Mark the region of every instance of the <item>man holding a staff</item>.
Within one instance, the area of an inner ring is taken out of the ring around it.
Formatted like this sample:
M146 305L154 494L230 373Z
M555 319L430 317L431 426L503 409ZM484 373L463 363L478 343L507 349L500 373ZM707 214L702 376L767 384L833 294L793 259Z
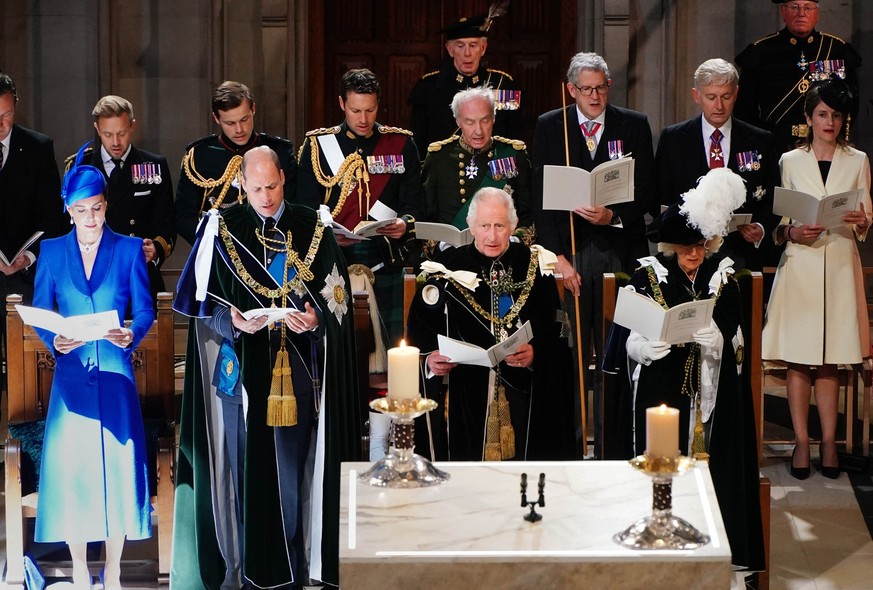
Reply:
M540 115L536 125L533 149L533 198L539 242L558 256L557 271L563 275L566 296L571 299L565 307L571 313L575 329L574 342L582 344L582 368L590 365L592 350L598 359L602 358L602 274L621 271L629 273L634 269L636 258L648 255L645 233L644 213L654 198L654 160L651 131L645 114L609 105L610 78L608 66L602 57L593 53L578 53L572 58L568 69L566 87L575 104ZM634 201L603 207L578 207L568 216L566 212L543 210L543 167L548 164L578 167L590 171L599 164L624 156L634 157ZM599 388L594 382L595 456L600 457L602 437L597 427L602 425L603 405ZM585 431L585 407L580 400L581 432ZM580 370L580 381L591 383Z

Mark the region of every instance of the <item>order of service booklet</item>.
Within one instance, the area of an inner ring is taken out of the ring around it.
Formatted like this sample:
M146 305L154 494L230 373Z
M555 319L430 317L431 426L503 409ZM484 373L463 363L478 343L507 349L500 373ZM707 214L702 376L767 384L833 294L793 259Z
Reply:
M613 322L640 334L650 341L662 341L672 345L692 341L694 333L700 329L711 325L715 299L707 299L683 303L666 310L653 300L648 297L626 288L620 288L618 294Z
M14 306L25 324L44 329L71 339L86 342L98 340L105 337L109 330L121 327L118 314L115 310L65 317L55 312L39 308L21 305Z
M829 229L846 224L841 220L845 214L857 209L863 197L864 188L844 192L833 195L816 196L811 194L776 186L774 193L774 201L773 210L774 214L790 218L804 224L815 224L823 226Z
M515 353L521 345L530 341L533 335L531 326L528 320L514 333L505 340L494 345L486 350L476 345L450 338L442 335L438 335L439 353L447 357L454 363L475 365L490 368L495 366L505 359L508 355Z
M10 266L22 253L45 233L42 231L37 231L25 241L18 251L10 259L0 250L0 259L6 266Z
M634 159L628 156L602 163L589 172L581 168L569 166L545 165L543 173L543 209L548 210L559 210L572 211L579 207L607 206L632 201L634 197Z
M461 230L452 225L432 222L422 222L416 221L415 226L415 234L417 239L438 241L446 243L456 247L467 245L473 243L473 237L470 228L466 228Z

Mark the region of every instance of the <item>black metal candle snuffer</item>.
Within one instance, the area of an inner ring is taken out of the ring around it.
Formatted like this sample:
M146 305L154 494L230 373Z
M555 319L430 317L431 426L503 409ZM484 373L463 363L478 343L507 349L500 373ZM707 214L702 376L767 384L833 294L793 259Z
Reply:
M538 498L536 501L528 502L526 493L527 487L527 473L521 473L521 507L530 509L530 512L523 517L529 522L539 522L543 516L536 512L535 508L537 505L541 507L545 506L544 492L545 480L545 474L540 472L538 484Z

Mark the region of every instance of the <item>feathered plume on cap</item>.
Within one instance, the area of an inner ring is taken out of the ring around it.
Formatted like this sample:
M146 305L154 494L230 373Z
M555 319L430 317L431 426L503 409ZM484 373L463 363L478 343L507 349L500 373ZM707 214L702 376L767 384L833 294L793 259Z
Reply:
M73 165L64 176L61 189L61 195L66 207L70 206L77 201L104 193L106 182L103 173L95 167L90 165L81 165L86 148L91 145L93 141L88 141L78 151Z
M733 211L742 206L745 202L746 192L743 179L737 174L727 168L714 168L698 180L698 185L682 195L683 202L679 209L687 219L689 224L694 227L707 239L717 236L723 236L727 234L727 230Z
M480 28L483 33L487 33L489 31L494 19L506 14L510 0L497 0L490 5L488 14L486 16L483 23Z
M732 212L744 204L746 193L744 183L741 177L727 168L714 168L698 180L698 185L682 195L683 202L671 205L650 224L646 235L651 242L687 245L697 243L704 239L708 240L716 236L726 235Z

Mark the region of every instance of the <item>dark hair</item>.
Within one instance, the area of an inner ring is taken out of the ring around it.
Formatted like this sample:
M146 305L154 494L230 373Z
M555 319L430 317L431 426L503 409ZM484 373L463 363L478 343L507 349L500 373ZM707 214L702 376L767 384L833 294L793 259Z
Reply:
M0 95L9 94L13 96L14 103L17 103L18 99L17 90L16 86L13 80L9 75L4 72L0 72Z
M218 111L227 111L239 107L245 100L249 101L250 106L254 106L254 101L253 96L249 88L240 82L232 81L226 81L217 87L213 94L212 101L212 112L218 118Z
M353 92L357 94L375 94L378 101L381 96L381 85L373 72L365 68L360 69L351 69L344 74L341 79L340 94L344 101L346 100L349 92Z
M850 109L843 106L839 108L835 108L835 104L829 104L822 95L823 91L827 95L829 88L829 82L815 83L806 92L804 103L804 114L811 119L816 108L820 103L824 103L831 108L840 113L844 116L842 129L843 133L838 134L836 138L837 145L844 148L850 146L851 142L848 139L848 127L850 120ZM805 137L799 139L796 147L810 150L813 138L813 130L812 125L809 125Z

